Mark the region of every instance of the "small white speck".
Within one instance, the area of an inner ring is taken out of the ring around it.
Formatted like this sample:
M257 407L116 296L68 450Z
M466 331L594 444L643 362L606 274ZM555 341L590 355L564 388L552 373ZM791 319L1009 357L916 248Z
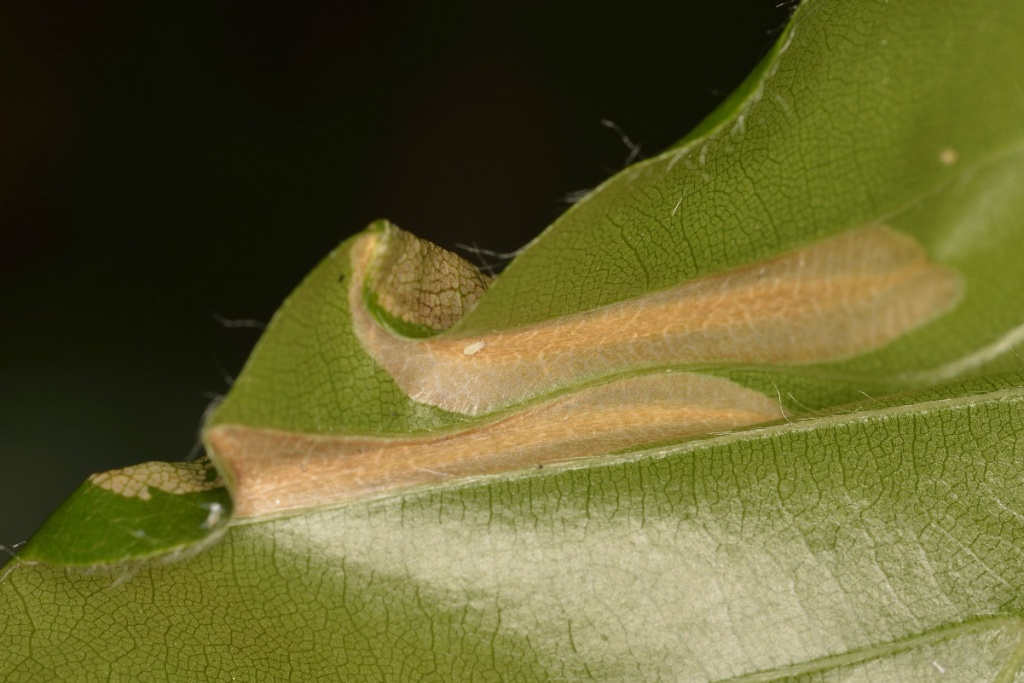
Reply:
M477 341L465 347L462 354L469 356L473 355L485 347L485 342L481 341Z
M224 510L223 506L217 502L210 504L208 514L201 527L209 529L216 527L222 517Z
M958 154L956 150L951 148L946 148L940 152L939 159L942 164L946 166L952 166L958 159Z
M933 667L941 674L945 674L946 673L946 669L939 664L938 662L933 660L932 663Z

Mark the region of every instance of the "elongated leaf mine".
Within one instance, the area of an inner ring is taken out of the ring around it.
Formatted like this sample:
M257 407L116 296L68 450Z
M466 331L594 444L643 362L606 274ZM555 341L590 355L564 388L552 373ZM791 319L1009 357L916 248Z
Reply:
M405 438L382 438L311 435L233 425L216 426L207 432L209 445L233 474L236 517L259 517L405 487L519 469L708 432L725 430L784 417L777 401L725 379L690 373L660 373L615 381L568 394L458 433Z
M354 331L366 350L414 400L466 415L483 415L565 387L623 371L661 366L708 363L803 364L841 359L878 348L949 310L958 301L962 286L956 272L932 262L917 242L882 225L846 233L793 252L729 271L705 276L666 290L546 322L480 336L443 335L415 340L397 336L374 319L366 305L367 272L373 272L379 260L388 259L387 239L376 233L365 234L352 248L353 272L349 293ZM459 286L453 279L448 286L457 290Z
M389 226L358 238L351 246L352 274L347 286L353 329L366 351L412 399L473 417L507 409L461 431L395 438L306 434L228 424L216 425L205 432L212 453L229 472L237 517L261 517L411 486L527 468L784 418L779 401L725 379L665 368L704 363L810 363L844 358L882 346L952 308L961 294L961 281L953 271L931 262L915 240L882 226L863 228L765 261L697 279L666 290L551 321L470 337L446 332L475 302L489 282L460 258Z

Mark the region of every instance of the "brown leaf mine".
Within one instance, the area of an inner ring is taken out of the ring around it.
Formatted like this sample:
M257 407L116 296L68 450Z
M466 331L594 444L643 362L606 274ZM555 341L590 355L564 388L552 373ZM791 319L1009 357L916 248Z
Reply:
M784 417L777 401L725 379L691 373L660 373L611 382L571 393L460 432L403 438L344 437L306 434L222 424L207 431L208 444L233 474L236 517L259 517L406 487L520 469L703 433L726 430Z
M230 473L237 517L262 517L407 487L523 469L775 420L785 417L778 401L723 378L664 368L698 363L810 363L849 357L881 346L948 311L961 295L962 281L952 270L933 263L914 239L878 225L850 232L778 257L689 281L673 288L542 323L474 337L445 333L482 294L489 281L459 258L391 227L366 234L352 244L348 295L354 332L365 350L413 400L472 416L494 414L461 431L394 438L305 434L226 423L207 430L208 446ZM419 338L397 334L407 327Z
M463 414L483 415L562 388L623 371L669 365L709 363L801 364L843 359L883 346L954 307L963 287L956 272L932 262L922 247L911 238L881 225L845 233L799 250L725 272L708 275L656 293L537 324L481 336L441 336L418 340L398 337L371 317L366 305L367 272L374 272L376 260L385 259L378 234L368 234L352 245L353 275L349 291L354 331L366 350L413 400Z
M365 277L367 291L378 312L393 326L406 331L424 327L427 334L443 331L455 324L476 302L490 284L491 279L462 258L431 243L421 239L390 224L386 224L382 232L378 234L374 245L375 257L371 260Z

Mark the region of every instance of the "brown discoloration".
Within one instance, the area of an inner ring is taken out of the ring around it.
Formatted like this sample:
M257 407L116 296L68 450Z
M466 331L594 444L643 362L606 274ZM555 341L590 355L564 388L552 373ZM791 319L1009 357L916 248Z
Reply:
M418 341L397 337L370 317L364 301L365 274L382 254L379 234L368 234L352 245L353 273L349 291L354 331L366 350L414 400L464 414L482 415L573 384L630 369L697 363L803 364L841 359L878 348L948 311L960 297L963 284L955 272L933 263L915 240L880 225L846 233L794 252L726 272L709 275L657 293L538 324L481 336L442 336ZM380 297L380 281L371 286Z
M381 308L388 314L405 322L423 326L435 331L447 330L464 315L487 289L491 279L461 257L388 224L383 231L375 235L375 255L370 261L366 279L367 286Z
M811 363L844 358L882 346L950 309L961 295L962 284L955 272L931 262L916 241L883 226L850 232L788 254L726 272L702 277L674 288L551 321L481 336L440 335L418 340L400 337L378 322L367 307L367 296L396 319L441 330L452 326L487 285L466 262L394 229L366 234L353 244L349 299L354 331L365 349L414 400L470 415L486 414L575 386L573 391L458 432L401 438L298 434L229 424L215 426L206 433L211 450L232 475L237 517L259 517L418 485L521 469L783 418L778 402L725 379L685 372L660 372L593 385L618 373L662 366L707 363Z
M308 435L234 425L218 425L207 432L210 447L233 474L236 518L259 517L422 484L528 468L706 432L726 430L783 417L778 402L724 379L689 373L659 373L588 388L523 410L496 421L457 433L394 439Z
M207 460L184 463L160 462L149 462L126 468L114 470L92 475L88 481L92 484L126 497L135 497L149 501L151 497L150 487L176 495L206 491L224 486L223 482L218 478L209 481L209 472L212 466Z

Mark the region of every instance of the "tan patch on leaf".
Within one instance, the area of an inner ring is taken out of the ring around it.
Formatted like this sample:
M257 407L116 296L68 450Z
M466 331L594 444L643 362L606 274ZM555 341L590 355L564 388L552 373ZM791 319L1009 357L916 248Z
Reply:
M454 433L408 438L339 437L301 434L235 425L218 425L207 432L209 447L233 474L235 518L258 517L418 485L534 467L702 433L727 430L784 417L777 401L724 379L691 373L661 373L616 381L559 397L478 427Z
M136 497L146 501L151 499L151 488L177 495L211 490L224 485L218 476L209 482L208 473L213 467L208 461L196 461L187 463L173 462L149 462L127 468L119 469L92 475L88 481L92 484L126 497Z
M931 261L922 247L911 238L881 225L845 233L787 254L725 272L698 278L667 290L545 322L481 336L444 335L416 341L395 336L370 315L364 302L365 273L376 271L376 260L391 258L372 232L352 245L353 275L349 293L354 331L366 350L413 400L472 416L486 414L561 388L624 371L667 365L710 363L803 364L843 359L881 347L951 309L962 295L962 281L955 272ZM378 297L383 296L383 279L371 284ZM401 281L387 280L401 290Z
M436 331L447 330L464 315L487 289L491 280L471 264L455 254L391 225L387 224L383 232L377 235L374 247L376 252L366 276L366 285L382 309L390 315L406 322L424 326Z

